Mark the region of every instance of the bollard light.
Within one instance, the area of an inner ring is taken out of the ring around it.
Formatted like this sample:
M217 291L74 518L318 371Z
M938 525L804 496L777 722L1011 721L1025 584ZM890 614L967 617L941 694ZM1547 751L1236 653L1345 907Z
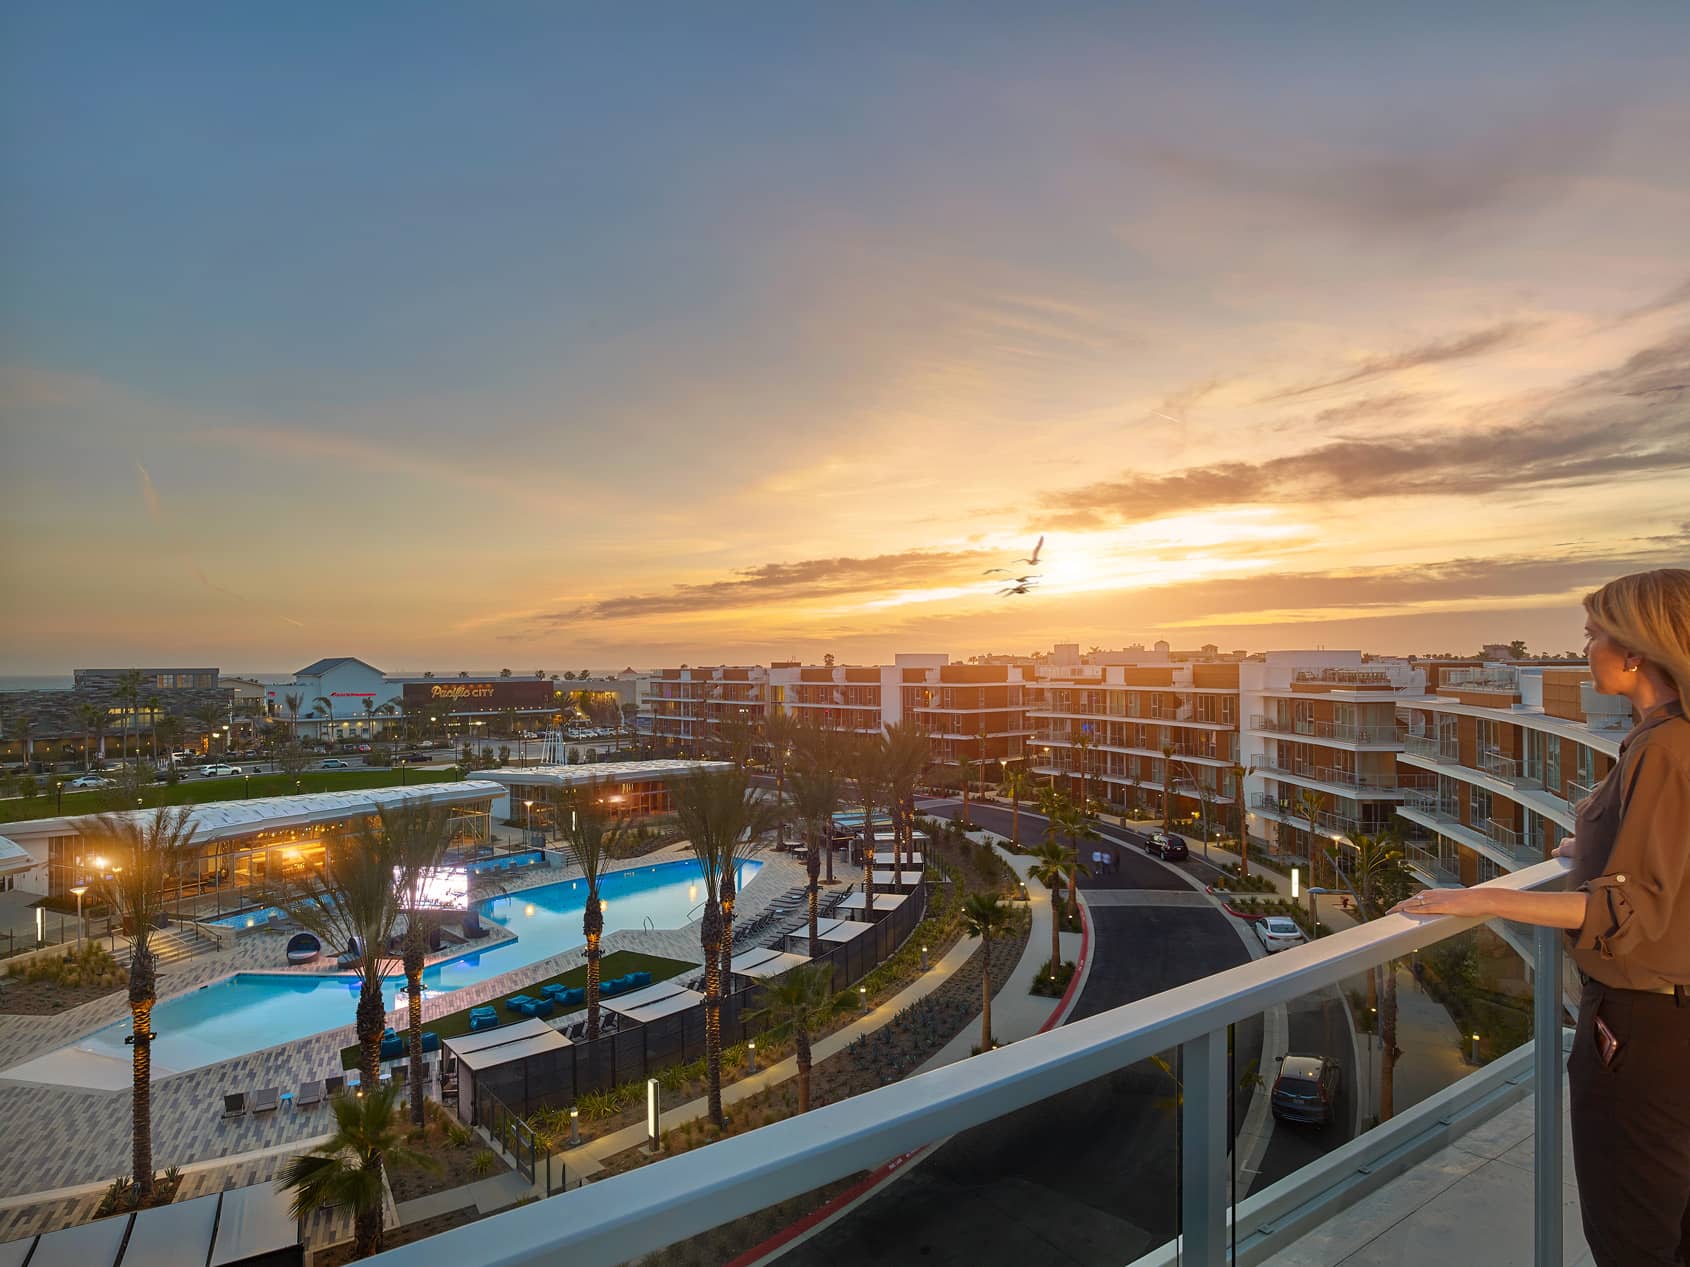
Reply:
M660 1084L656 1078L649 1078L647 1082L647 1122L648 1144L650 1151L654 1153L660 1151L659 1125L660 1121Z
M861 1009L865 1014L868 1010L866 990L866 986L859 986L859 994Z
M925 971L929 969L928 956L928 947L924 944L920 949L920 956L921 970Z
M573 1147L581 1143L579 1129L579 1111L577 1106L571 1106L569 1115L570 1119L570 1142Z
M755 1040L748 1040L747 1046L749 1061L749 1068L750 1072L755 1072L758 1070L757 1057L757 1050Z
M1291 871L1291 896L1294 901L1299 897L1300 891L1300 870L1294 866Z

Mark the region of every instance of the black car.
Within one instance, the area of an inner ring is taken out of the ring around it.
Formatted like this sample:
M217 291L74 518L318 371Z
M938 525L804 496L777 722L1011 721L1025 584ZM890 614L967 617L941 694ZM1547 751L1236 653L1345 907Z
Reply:
M1169 861L1186 860L1189 856L1189 850L1182 838L1158 831L1153 833L1146 839L1144 847L1146 852Z
M1324 1056L1292 1054L1282 1057L1280 1071L1272 1088L1271 1105L1273 1115L1277 1120L1325 1125L1330 1124L1335 1114L1341 1070L1335 1062Z
M428 763L431 759L431 755L424 753L411 753L403 755L400 759L402 762L419 763Z

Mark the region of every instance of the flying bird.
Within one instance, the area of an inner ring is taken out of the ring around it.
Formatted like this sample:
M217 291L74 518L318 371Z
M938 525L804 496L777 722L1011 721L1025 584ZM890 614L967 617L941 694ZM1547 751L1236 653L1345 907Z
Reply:
M998 591L1000 596L1017 595L1026 595L1037 585L1034 581L1024 580Z
M1037 542L1033 551L1030 557L1015 560L1014 562L1027 564L1031 566L1035 566L1039 563L1039 558L1045 539L1042 534Z

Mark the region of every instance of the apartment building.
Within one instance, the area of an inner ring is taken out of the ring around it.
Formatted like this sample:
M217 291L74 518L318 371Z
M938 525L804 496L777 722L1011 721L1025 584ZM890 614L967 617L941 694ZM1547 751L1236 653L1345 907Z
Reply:
M1122 663L1062 663L1042 670L1036 683L1029 686L1030 768L1080 798L1098 801L1116 812L1146 808L1159 812L1167 801L1172 818L1189 821L1199 831L1214 832L1231 820L1241 753L1240 663L1172 660L1165 645L1147 653L1113 653Z
M1021 759L1030 730L1026 717L1026 670L1015 664L952 664L946 654L899 653L890 665L854 666L776 662L768 666L725 666L663 669L652 675L640 722L641 729L669 751L695 756L719 750L725 724L739 721L755 726L776 712L831 731L867 736L909 719L921 725L930 735L934 765L956 767L965 759L987 766Z
M1272 852L1309 856L1311 846L1333 836L1377 835L1390 829L1408 788L1420 780L1418 772L1404 776L1396 762L1404 747L1397 716L1398 700L1425 694L1425 672L1403 660L1370 659L1355 651L1282 651L1240 665L1239 712L1243 718L1247 769L1247 829L1254 842Z
M1573 827L1575 806L1610 770L1633 719L1626 700L1597 694L1587 668L1564 663L1545 665L1428 665L1429 691L1423 698L1399 701L1398 713L1405 735L1398 768L1415 781L1399 807L1411 866L1425 883L1473 885L1543 860Z

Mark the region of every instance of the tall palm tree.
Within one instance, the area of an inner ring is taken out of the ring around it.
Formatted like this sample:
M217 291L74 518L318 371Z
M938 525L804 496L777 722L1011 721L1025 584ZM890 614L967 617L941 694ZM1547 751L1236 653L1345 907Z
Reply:
M980 1048L983 1053L992 1047L991 1024L992 981L990 956L992 939L1006 931L1012 912L994 895L975 893L966 898L961 911L962 924L965 935L977 937L982 941L982 1034Z
M1058 895L1068 878L1070 862L1078 863L1075 851L1064 847L1053 840L1048 840L1033 852L1033 864L1028 874L1043 885L1049 892L1052 910L1051 927L1051 951L1050 972L1053 978L1058 974L1061 964L1059 935L1060 923L1056 913Z
M1089 752L1096 745L1088 722L1082 724L1073 739L1073 746L1076 751L1080 767L1080 785L1079 802L1083 805L1088 800Z
M151 1013L157 996L156 961L151 938L166 909L164 897L167 877L178 870L191 847L194 832L189 807L159 808L150 815L108 815L95 818L84 839L111 861L112 871L94 884L96 892L117 912L131 942L128 996L132 1028L132 1178L140 1199L151 1198L154 1186L150 1102Z
M626 821L608 812L603 785L595 781L567 790L553 802L553 821L558 825L587 886L582 928L586 943L588 1040L598 1039L600 1023L600 966L604 919L598 888L607 864L618 855Z
M847 743L844 754L844 768L855 785L863 814L863 878L866 918L872 918L874 907L874 879L876 835L873 810L883 796L890 801L890 792L886 784L886 756L884 739L879 736L857 736Z
M1016 848L1020 848L1019 827L1019 815L1021 801L1036 795L1036 781L1029 771L1021 765L1005 768L1001 793L1012 800L1012 843Z
M721 960L723 928L720 898L723 870L732 863L735 843L753 834L766 822L767 808L760 802L745 770L732 767L724 769L705 769L670 782L669 789L678 822L699 865L705 900L700 934L705 964L705 1037L709 1111L710 1120L719 1127L724 1123L721 1099L721 1038L720 1009L724 983Z
M212 702L200 706L194 710L194 719L206 735L208 754L211 746L211 736L215 734L218 724L225 715L222 707Z
M314 712L327 718L331 740L334 735L335 716L333 699L329 696L320 695L312 700Z
M297 731L298 717L305 700L303 693L297 692L288 692L283 695L283 702L289 713L290 719L290 730L293 738L297 741L298 736Z
M961 827L968 828L971 824L969 813L971 786L979 770L979 764L972 758L964 754L957 763L962 785Z
M151 758L155 767L157 763L158 739L156 730L162 705L160 697L156 695L149 695L143 704L147 711L149 727L149 736L151 747Z
M388 960L385 952L398 923L400 903L394 883L394 851L380 822L373 825L362 821L354 834L326 840L322 865L297 877L286 877L266 895L300 925L318 936L325 946L346 951L347 967L360 984L355 1016L361 1083L365 1090L373 1089L379 1080L381 1043L385 1014L382 983Z
M838 733L817 727L805 727L796 745L797 759L788 779L789 789L807 847L809 954L814 958L821 954L819 935L819 890L822 851L831 854L832 816L839 806L843 792L841 739Z
M786 813L785 784L786 772L793 744L796 740L799 727L791 714L781 711L771 713L762 724L762 739L769 749L776 776L776 801L780 808L778 823L778 839L781 846L785 845L787 818Z
M306 1152L289 1159L276 1181L278 1187L293 1190L290 1214L297 1219L323 1207L346 1206L355 1214L355 1257L362 1258L380 1252L383 1247L384 1168L387 1162L436 1169L440 1166L432 1157L408 1147L405 1129L396 1111L397 1087L370 1089L364 1096L336 1095L330 1102L337 1127L332 1135Z
M126 671L120 676L115 693L119 701L124 707L124 725L122 737L122 756L125 761L128 757L128 738L131 726L140 703L143 679L139 669L132 669Z
M448 915L430 904L427 896L447 853L451 837L449 813L444 806L411 802L380 809L381 834L391 856L399 905L405 926L400 949L407 988L411 1116L415 1126L424 1126L422 977L431 940Z
M372 697L365 697L360 700L364 714L364 733L373 734L374 724L375 702Z
M916 790L930 761L931 749L928 732L912 720L886 726L884 736L886 771L894 830L894 870L901 868L901 851L913 844L914 801Z
M1240 877L1246 880L1249 876L1248 845L1244 808L1245 780L1248 772L1244 766L1235 762L1230 771L1234 781L1234 806L1239 856Z
M84 744L84 771L90 769L90 763L97 746L103 739L107 715L106 710L96 705L84 703L77 706L76 711L77 720L83 730Z
M1344 875L1338 863L1341 852L1348 852L1349 870L1348 878L1360 922L1368 922L1385 912L1418 888L1408 871L1399 834L1394 829L1372 836L1358 834L1348 841L1353 848L1347 851L1335 844L1326 850L1336 878ZM1379 1088L1379 1117L1382 1122L1394 1115L1394 1067L1399 1053L1396 1046L1397 1018L1396 960L1383 964L1383 990L1376 990L1373 971L1368 974L1369 995L1377 994L1381 1056Z
M838 1008L832 989L832 968L822 964L804 964L762 986L763 1007L747 1014L747 1019L765 1019L770 1033L781 1036L788 1032L794 1035L798 1090L798 1113L805 1113L811 1108L812 1031L822 1026Z
M1308 821L1308 849L1311 914L1314 908L1314 897L1312 890L1318 882L1317 863L1324 846L1319 837L1318 818L1325 808L1329 799L1325 793L1308 789L1299 789L1294 800L1296 812Z

